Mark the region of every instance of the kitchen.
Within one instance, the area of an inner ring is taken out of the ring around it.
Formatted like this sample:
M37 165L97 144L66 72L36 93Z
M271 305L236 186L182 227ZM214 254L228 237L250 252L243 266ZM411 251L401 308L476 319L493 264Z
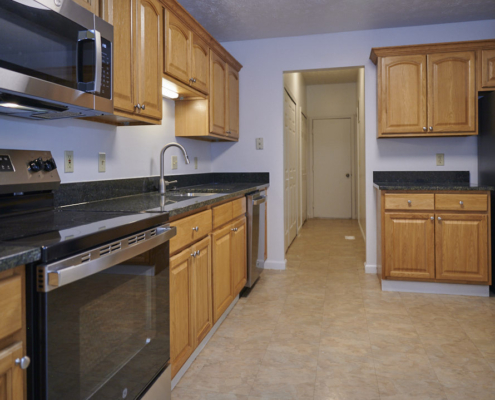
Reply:
M281 166L283 161L283 137L272 132L282 132L282 75L284 71L355 66L365 66L366 136L366 268L371 271L376 265L376 248L375 203L373 191L373 171L408 170L412 171L435 170L435 153L445 153L446 170L470 171L472 181L477 175L477 137L444 138L376 139L376 68L369 58L371 47L489 39L494 37L494 23L490 20L482 21L353 32L261 40L222 42L223 46L244 66L239 72L240 116L239 142L205 142L175 136L178 120L176 107L178 103L164 98L161 125L115 127L111 125L78 120L69 120L36 122L3 116L0 133L3 149L50 150L58 164L63 186L72 184L71 204L93 200L91 191L102 192L105 186L112 187L104 181L155 176L159 175L160 151L168 142L177 141L186 148L191 162L186 165L179 149L168 149L165 167L167 180L181 180L177 174L214 173L269 173L269 186L268 227L268 251L265 269L284 269L286 265L283 238L283 179ZM66 150L73 151L74 172L63 173ZM98 172L98 153L106 153L106 172ZM256 150L255 138L264 138L264 151ZM89 191L80 182L102 181ZM177 157L177 172L169 168L172 155ZM114 197L120 197L123 193L116 184ZM143 181L134 183L142 191ZM161 72L156 87L161 86ZM78 192L82 200L76 201ZM194 157L198 157L197 168ZM243 392L238 396L250 394Z

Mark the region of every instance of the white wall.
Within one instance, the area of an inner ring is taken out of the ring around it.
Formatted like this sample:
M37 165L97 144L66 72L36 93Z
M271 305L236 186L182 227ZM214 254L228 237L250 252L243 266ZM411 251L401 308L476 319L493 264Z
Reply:
M181 174L211 171L211 144L207 142L175 137L175 101L163 99L163 118L162 125L152 126L117 127L109 125L80 120L34 121L10 117L0 116L0 148L9 149L23 149L50 150L56 160L62 183L150 176L159 174L159 156L161 148L169 142L176 141L185 147L192 162L187 166L179 149L175 148L168 149L165 158L165 174ZM63 173L64 150L74 150L74 173ZM106 173L98 173L98 152L106 152ZM171 170L171 155L179 155L178 170ZM194 157L198 157L198 170L194 170Z
M357 127L357 145L358 173L358 180L357 184L358 188L358 203L357 207L358 211L358 222L365 241L366 239L366 172L365 168L366 160L365 122L365 84L364 80L365 76L364 68L360 68L358 72L358 79L356 87L357 91L356 97L357 97L359 109L359 113L356 121Z
M368 59L372 47L484 39L495 38L495 20L353 32L224 43L225 48L244 65L240 75L240 125L241 139L238 145L222 144L212 144L212 171L222 171L229 167L237 171L270 171L269 214L269 262L284 263L283 215L283 72L310 69L365 66L365 82L366 166L367 264L375 264L376 256L375 208L372 183L372 170L469 170L474 178L477 173L476 138L383 139L376 141L376 66ZM435 152L445 153L445 167L435 167ZM255 137L264 137L265 147L264 151L255 151Z
M356 114L356 83L345 83L341 84L311 85L307 86L307 108L309 117L313 118L318 117L354 115Z

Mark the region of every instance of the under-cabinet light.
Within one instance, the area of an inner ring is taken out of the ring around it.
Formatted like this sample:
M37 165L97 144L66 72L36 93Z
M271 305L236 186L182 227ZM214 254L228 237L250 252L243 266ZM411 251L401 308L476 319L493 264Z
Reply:
M175 91L175 86L168 81L166 79L162 78L162 96L167 97L173 99L179 98L179 94Z

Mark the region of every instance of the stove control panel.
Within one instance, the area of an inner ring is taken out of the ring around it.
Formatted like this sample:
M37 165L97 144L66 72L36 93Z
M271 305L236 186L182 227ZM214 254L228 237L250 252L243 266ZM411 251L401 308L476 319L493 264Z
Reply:
M57 169L57 165L50 151L22 150L8 150L0 149L0 194L27 193L31 192L56 190L60 184L60 178Z

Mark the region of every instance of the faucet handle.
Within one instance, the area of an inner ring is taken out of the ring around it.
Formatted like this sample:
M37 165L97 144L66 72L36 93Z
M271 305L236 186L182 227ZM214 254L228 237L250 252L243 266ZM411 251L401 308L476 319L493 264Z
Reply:
M165 185L167 186L174 183L177 183L177 180L173 180L175 181L165 181Z

